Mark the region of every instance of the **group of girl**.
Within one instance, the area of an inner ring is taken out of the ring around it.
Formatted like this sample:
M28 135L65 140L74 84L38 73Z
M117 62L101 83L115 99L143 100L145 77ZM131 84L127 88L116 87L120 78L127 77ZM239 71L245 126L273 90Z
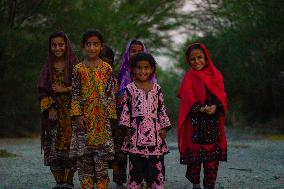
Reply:
M56 182L54 189L70 189L74 187L73 182L74 173L78 171L81 188L86 189L93 189L95 184L98 189L107 189L110 182L108 171L109 165L113 170L113 180L118 188L123 188L126 181L128 189L140 189L144 180L146 188L153 188L162 189L165 185L165 174L164 155L170 152L165 141L167 133L171 126L164 102L163 94L155 75L156 61L140 40L132 40L128 45L123 58L118 77L113 74L114 53L111 48L105 45L101 33L95 30L89 30L82 35L81 45L85 58L79 62L65 33L61 32L56 32L49 37L49 51L47 63L43 65L38 84L39 97L42 116L42 132L41 141L44 154L44 164L50 168ZM187 165L186 178L193 184L193 188L200 188L200 175L201 163L204 168L204 188L214 188L217 175L218 163L227 159L227 146L224 128L224 119L227 107L222 75L214 66L204 45L197 43L188 47L186 51L186 59L191 68L184 76L178 95L181 100L178 121L178 141L180 153L180 163Z

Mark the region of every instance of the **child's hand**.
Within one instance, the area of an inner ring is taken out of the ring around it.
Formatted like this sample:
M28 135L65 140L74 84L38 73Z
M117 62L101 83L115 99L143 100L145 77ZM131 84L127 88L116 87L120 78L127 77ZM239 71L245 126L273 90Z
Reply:
M166 129L161 129L159 132L160 137L163 139L167 138L166 137L167 132Z
M68 91L67 87L58 85L57 84L53 84L52 86L52 90L56 93L63 93L68 92Z
M205 112L205 107L201 107L200 110L200 112Z
M86 123L85 125L86 122L84 116L79 116L75 119L77 119L77 124L79 127L80 128L84 131L86 131L87 127L86 129Z
M56 109L52 107L52 108L49 109L49 119L53 121L57 120L58 118L57 114L57 110Z
M206 114L208 110L209 112L210 106L204 105L206 106L204 106L200 108L200 112L206 112Z
M207 106L209 107L206 111L207 114L209 115L213 115L216 111L216 105L210 105L212 106Z

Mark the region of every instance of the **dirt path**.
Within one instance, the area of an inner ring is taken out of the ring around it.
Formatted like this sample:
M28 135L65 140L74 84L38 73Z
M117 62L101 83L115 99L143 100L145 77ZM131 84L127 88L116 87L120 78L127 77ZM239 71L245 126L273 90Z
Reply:
M219 170L216 188L221 189L284 189L284 142L283 137L268 137L264 138L246 137L237 137L229 133L229 154L227 163L221 163ZM47 189L55 185L50 174L48 167L43 166L43 160L40 151L39 139L0 139L0 149L6 149L7 151L19 155L16 157L0 158L0 189ZM184 189L192 187L184 176L186 167L179 164L178 160L179 156L175 137L173 135L168 138L171 153L165 157L166 171L166 189ZM80 189L77 174L75 180L75 188ZM110 188L114 188L113 183Z

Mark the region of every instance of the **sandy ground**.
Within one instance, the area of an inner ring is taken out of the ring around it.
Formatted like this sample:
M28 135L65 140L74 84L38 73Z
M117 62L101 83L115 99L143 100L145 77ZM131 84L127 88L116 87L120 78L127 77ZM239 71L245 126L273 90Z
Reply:
M228 135L229 147L228 162L223 162L220 164L217 181L216 188L221 189L284 189L284 143L283 136L277 137L257 137L252 133L245 135L241 135L236 131L229 130ZM48 167L43 166L43 158L40 152L40 139L0 139L0 149L6 149L7 151L19 155L16 157L0 158L0 189L46 189L54 187L54 183ZM188 189L193 186L188 182L184 176L186 167L179 164L179 156L175 134L171 133L167 139L172 153L165 156L166 172L166 189ZM74 183L76 189L80 188L77 175L76 174ZM110 188L115 188L112 182Z

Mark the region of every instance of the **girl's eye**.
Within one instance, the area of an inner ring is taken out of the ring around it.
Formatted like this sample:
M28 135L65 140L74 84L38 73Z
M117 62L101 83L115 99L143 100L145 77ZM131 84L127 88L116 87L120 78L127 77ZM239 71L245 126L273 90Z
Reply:
M61 43L57 46L62 47L64 47L65 44L63 43Z
M94 45L95 47L99 47L101 45L99 44L101 43L98 42L94 43Z
M92 46L99 47L101 43L99 42L87 42L86 46L91 47Z
M61 48L62 46L63 48L65 44L64 43L60 43L58 44L54 44L50 45L54 48L59 47Z

